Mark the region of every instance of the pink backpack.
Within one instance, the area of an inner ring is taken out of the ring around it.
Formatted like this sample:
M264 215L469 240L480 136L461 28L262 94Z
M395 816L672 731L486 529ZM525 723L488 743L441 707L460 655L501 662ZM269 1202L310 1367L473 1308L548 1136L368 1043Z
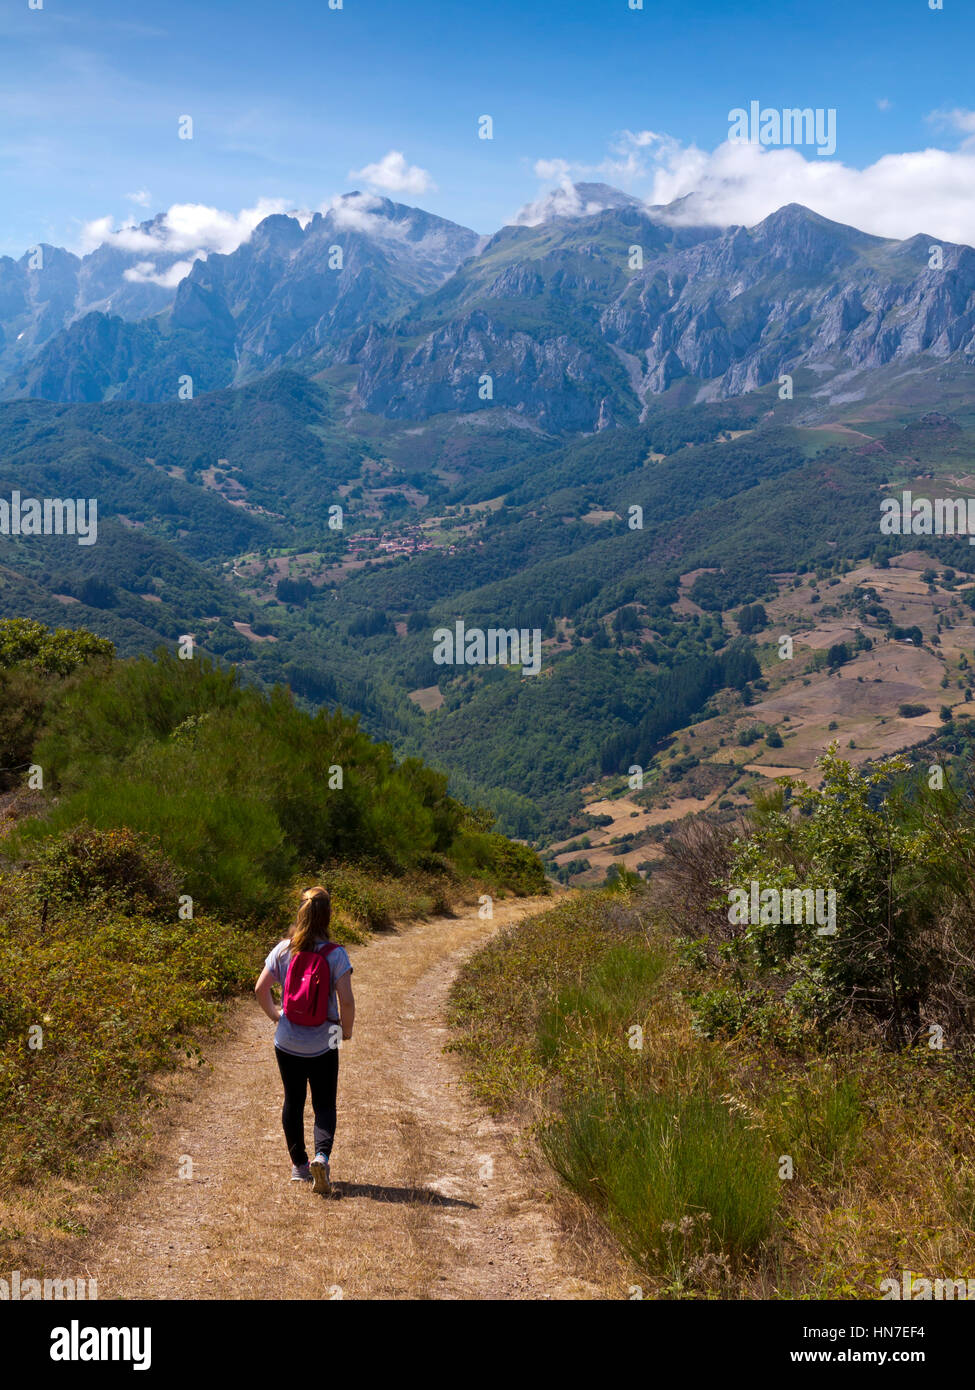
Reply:
M311 1027L319 1026L327 1021L331 985L330 972L327 957L331 950L335 949L336 943L326 943L323 950L300 951L293 955L290 962L283 990L282 1009L287 1020L294 1024Z

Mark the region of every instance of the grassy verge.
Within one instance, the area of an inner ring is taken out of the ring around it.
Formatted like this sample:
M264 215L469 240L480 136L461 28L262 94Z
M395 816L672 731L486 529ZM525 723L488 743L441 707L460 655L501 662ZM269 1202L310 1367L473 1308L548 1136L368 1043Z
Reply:
M860 1035L838 1036L825 1048L802 1035L756 1027L704 1037L699 1020L714 977L672 934L645 893L583 894L501 934L466 964L452 994L451 1019L473 1089L495 1113L513 1115L533 1131L548 1162L604 1224L629 1257L645 1296L744 1298L879 1298L881 1280L908 1270L929 1277L975 1277L973 1100L970 1081L947 1053L924 1048L893 1054Z
M27 1181L37 1169L67 1177L116 1152L118 1130L145 1106L148 1077L199 1056L198 1038L219 1021L221 1001L251 984L268 949L293 919L301 887L323 881L333 893L335 937L352 944L397 921L422 919L482 891L528 893L544 889L544 872L533 851L490 831L490 816L469 810L447 794L447 778L412 758L397 762L389 746L373 742L341 710L302 711L283 686L266 693L242 685L236 673L205 660L178 660L167 654L117 662L111 644L88 633L49 632L40 623L19 620L0 623L0 734L14 745L0 806L0 1185Z
M269 948L282 936L304 886L321 881L333 895L333 937L346 944L365 945L374 931L448 912L488 891L502 898L511 886L494 879L463 877L447 860L394 875L351 864L333 864L294 883L268 921L223 918L197 904L183 917L180 875L152 841L127 829L100 831L85 825L45 842L30 865L0 865L0 1262L12 1267L49 1267L58 1241L84 1235L106 1199L124 1193L151 1154L156 1115L180 1070L204 1065L204 1040L224 1025L226 1001L251 988Z

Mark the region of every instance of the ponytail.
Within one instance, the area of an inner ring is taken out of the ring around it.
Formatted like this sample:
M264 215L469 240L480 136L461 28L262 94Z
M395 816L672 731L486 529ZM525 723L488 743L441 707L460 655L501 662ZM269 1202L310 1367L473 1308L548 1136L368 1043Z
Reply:
M291 951L292 955L304 950L312 950L318 942L329 940L329 932L331 913L330 895L324 887L317 886L304 891L293 928L290 933Z

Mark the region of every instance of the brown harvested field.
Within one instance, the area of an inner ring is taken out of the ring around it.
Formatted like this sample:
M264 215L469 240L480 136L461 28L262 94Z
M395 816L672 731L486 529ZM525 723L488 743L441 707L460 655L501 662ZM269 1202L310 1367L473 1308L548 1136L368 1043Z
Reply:
M614 836L631 833L706 810L717 797L716 793L704 798L678 797L659 806L649 808L640 805L627 796L612 799L606 798L588 803L583 810L594 816L613 815L612 823L583 832L591 839L591 849L568 853L567 860L582 854L592 861L594 853L609 845L610 839ZM565 854L559 847L579 839L578 835L552 845L551 850L557 854ZM646 846L647 853L643 849L633 852L644 858L651 857ZM610 854L610 862L617 856Z
M238 632L249 640L258 643L269 641L275 643L278 639L272 635L261 636L255 633L249 623L238 621L234 621L233 626Z
M647 861L663 857L663 850L659 845L651 843L620 853L618 846L597 847L576 852L556 860L557 863L568 862L576 858L584 858L589 861L591 868L578 875L573 876L573 885L584 885L602 883L607 870L614 864L623 866L635 873L639 865Z
M582 885L601 882L610 866L617 863L635 872L640 864L663 856L663 848L654 841L623 850L619 843L611 844L612 837L638 833L649 828L703 812L713 805L720 793L715 792L703 798L675 796L652 808L640 805L625 795L614 799L606 798L588 803L584 808L590 815L613 815L612 823L583 832L590 842L589 847L566 851L562 846L577 842L580 836L552 845L548 851L560 867L582 857L590 862L590 869L572 877L572 883Z
M444 697L438 686L420 688L408 693L408 698L426 713L441 707L444 703Z
M927 651L892 641L862 654L830 675L811 676L809 685L793 684L750 707L757 720L778 725L785 740L789 761L809 767L833 739L838 741L846 756L848 741L853 738L857 746L847 754L856 762L912 746L940 724L938 711L943 703L953 704L959 692L941 689L943 663ZM901 704L928 704L930 713L914 718L902 719L896 711ZM779 721L787 713L792 721L787 729ZM829 722L835 722L837 729L829 730Z
M588 1299L626 1296L623 1272L592 1258L582 1209L557 1191L557 1181L524 1150L516 1125L494 1121L467 1097L455 1054L443 1052L449 1036L443 1013L448 991L460 963L500 927L550 906L550 899L496 902L493 920L481 920L476 909L383 933L366 947L352 948L357 1009L355 1039L342 1047L332 1198L317 1197L307 1185L293 1183L280 1125L280 1082L273 1055L272 1026L250 998L231 1009L229 1038L208 1047L209 1072L180 1074L177 1099L157 1121L156 1155L138 1192L101 1214L89 1239L66 1240L43 1274L57 1278L61 1270L97 1279L99 1298L141 1299Z
M926 740L941 726L941 707L948 706L957 715L975 715L975 701L964 703L964 687L975 680L975 615L963 600L968 581L952 589L922 581L920 572L932 566L931 556L915 550L895 558L887 569L865 563L832 582L788 574L775 575L779 595L763 602L770 620L764 632L753 634L761 649L765 689L754 689L755 700L746 705L733 695L719 698L714 716L674 733L662 760L663 768L682 743L704 763L737 770L721 789L702 801L680 793L697 773L654 787L655 801L672 789L673 804L641 808L639 817L628 816L636 804L626 798L589 803L587 811L614 816L612 826L585 832L591 847L566 851L567 840L551 847L559 865L584 856L593 869L573 882L594 882L600 869L618 860L609 838L708 810L720 799L742 806L757 781L792 775L812 784L819 782L816 762L833 742L842 756L857 764L906 750ZM889 638L880 624L867 622L846 602L857 588L871 589L899 628L920 627L925 645ZM846 643L853 658L833 670L812 668L810 657ZM784 743L780 749L759 741L743 745L738 738L749 725L777 730ZM650 843L619 857L630 866L653 857L659 851ZM695 611L686 594L702 569L681 576L680 611ZM793 660L779 660L778 639L788 633L794 641ZM898 712L900 705L927 705L927 713L905 719ZM858 631L871 638L872 650L854 651Z
M772 779L783 777L799 777L806 769L800 767L782 766L769 763L765 764L752 762L745 764L745 770L755 772L767 778Z
M703 574L717 572L712 568L699 568L681 575L679 579L679 599L670 605L672 611L678 614L686 616L690 615L703 616L704 610L687 596L687 591L691 588L698 577Z

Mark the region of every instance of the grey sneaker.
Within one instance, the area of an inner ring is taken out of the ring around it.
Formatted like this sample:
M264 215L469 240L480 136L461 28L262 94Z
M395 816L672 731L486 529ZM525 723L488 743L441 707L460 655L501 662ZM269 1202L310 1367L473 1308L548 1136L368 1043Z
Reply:
M322 1195L328 1195L331 1190L329 1159L322 1153L318 1153L309 1165L315 1192Z
M291 1182L308 1182L312 1181L309 1162L299 1165L292 1165Z

